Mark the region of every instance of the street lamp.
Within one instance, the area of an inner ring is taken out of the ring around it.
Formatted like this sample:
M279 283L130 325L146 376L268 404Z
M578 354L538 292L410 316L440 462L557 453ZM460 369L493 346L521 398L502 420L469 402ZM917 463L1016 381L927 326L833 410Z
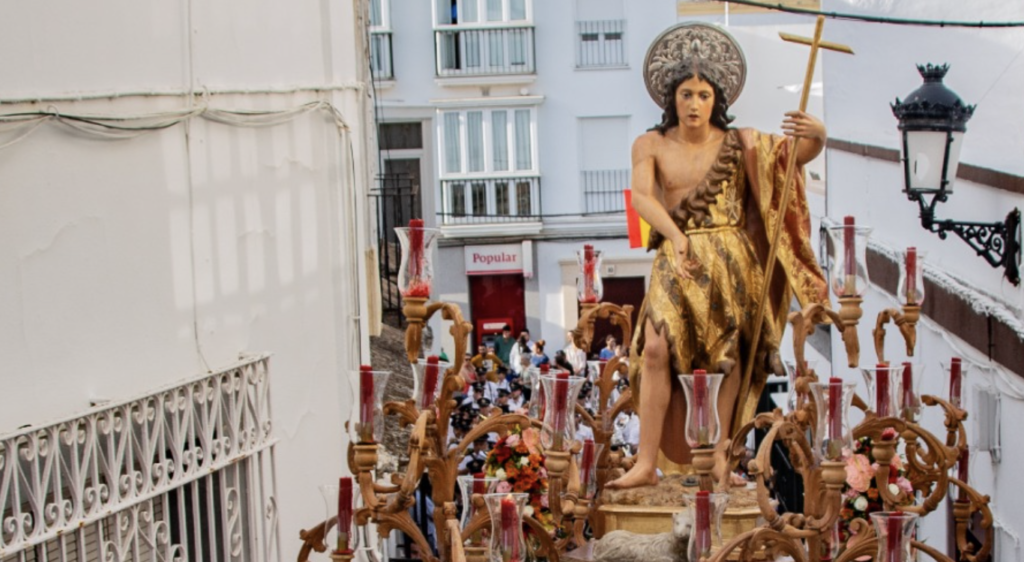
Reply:
M935 207L938 202L945 202L951 193L959 162L960 149L967 122L971 117L975 108L966 104L941 82L950 66L926 64L916 66L925 83L901 101L897 98L891 106L893 113L898 120L902 138L902 160L904 167L904 191L909 199L919 204L922 227L945 239L950 231L956 233L992 266L1005 268L1004 277L1015 285L1019 285L1020 247L1020 211L1016 208L1009 213L1004 222L990 223L969 222L935 218Z

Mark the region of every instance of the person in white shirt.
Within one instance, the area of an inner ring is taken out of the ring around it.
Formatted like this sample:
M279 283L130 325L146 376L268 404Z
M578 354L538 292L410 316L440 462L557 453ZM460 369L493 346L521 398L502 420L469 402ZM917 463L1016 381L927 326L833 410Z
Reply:
M509 412L514 413L523 408L526 402L525 398L523 395L523 387L517 382L513 382L510 386L510 394L507 403L509 410Z
M514 372L521 375L525 369L530 366L530 358L534 347L534 343L530 338L529 331L524 329L510 351L509 359L511 367Z
M573 339L572 333L570 330L567 334L567 343L563 350L568 361L573 368L573 372L582 376L586 375L587 361L586 354L583 349L577 347Z
M585 424L581 415L577 412L576 417L576 429L575 440L582 442L588 439L594 440L594 434L593 429Z

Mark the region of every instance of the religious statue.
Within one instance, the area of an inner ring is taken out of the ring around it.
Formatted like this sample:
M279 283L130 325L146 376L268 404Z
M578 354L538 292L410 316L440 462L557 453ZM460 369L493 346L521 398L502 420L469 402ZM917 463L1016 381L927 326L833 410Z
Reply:
M819 119L800 111L787 112L782 127L785 136L729 127L728 107L738 98L745 79L745 59L736 41L721 29L703 24L684 24L667 30L653 42L645 61L644 75L649 93L664 110L662 122L635 140L632 150L632 206L652 227L648 249L656 251L649 289L640 311L630 357L630 377L641 418L640 443L635 465L624 476L608 484L611 489L657 484L656 467L659 447L673 463L689 464L690 452L683 435L686 412L685 396L676 375L700 369L725 374L718 405L724 442L740 424L750 421L769 372L781 373L777 350L793 294L801 303L828 302L827 285L810 244L810 223L800 166L815 158L824 147L827 132ZM778 259L757 348L751 350L757 306L761 297L771 230L780 217L784 222L777 252ZM787 160L795 157L798 168L789 205L779 210ZM754 361L751 380L743 384L745 361ZM801 138L794 152L791 137Z

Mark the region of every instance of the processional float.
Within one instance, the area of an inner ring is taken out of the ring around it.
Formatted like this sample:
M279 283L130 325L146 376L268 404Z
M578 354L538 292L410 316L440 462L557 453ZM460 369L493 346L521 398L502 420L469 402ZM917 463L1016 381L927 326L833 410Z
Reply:
M722 375L698 372L678 376L686 392L688 411L686 437L691 446L700 489L693 499L689 551L691 560L770 560L784 554L799 562L829 559L844 562L866 556L883 562L909 561L913 552L922 552L939 561L954 561L953 557L915 539L914 520L935 512L947 495L954 492L955 540L960 561L981 562L990 558L994 529L988 499L966 483L967 438L963 423L967 415L959 398L964 368L956 359L946 369L951 391L949 400L918 393L924 367L911 361L896 365L885 358L885 325L895 323L904 339L908 359L914 356L917 323L924 294L921 257L912 247L905 252L898 293L902 309L883 309L872 332L878 365L863 370L869 389L868 401L854 393L854 385L836 377L822 382L805 359L804 344L819 324L831 324L843 337L849 367L858 368L860 348L856 332L862 312L861 301L869 282L866 255L868 229L848 218L830 230L830 286L840 303L839 313L815 303L789 316L794 335L795 368L792 374L790 410L762 413L732 434L723 481L713 481L714 452L719 443L716 391ZM407 401L382 403L386 375L367 366L352 376L359 381L359 417L348 445L348 464L353 477L325 490L331 506L329 518L301 534L300 562L314 552L329 552L333 560L376 559L376 551L368 544L369 529L384 539L396 528L412 538L425 562L516 562L532 559L586 558L589 546L601 533L600 497L606 481L631 466L631 459L611 449L612 421L633 399L628 389L612 403L615 380L627 370L618 356L597 366L597 404L593 415L575 401L581 382L555 371L539 375L540 409L534 415L497 413L482 421L453 446L448 443L450 418L457 405L453 396L467 385L461 374L471 327L455 304L429 301L433 283L432 246L441 233L416 221L397 230L403 249L398 281L407 325L405 347L418 384ZM527 505L526 493L495 493L496 477L458 477L459 462L476 438L492 433L503 436L532 429L540 434L539 450L546 473L547 525ZM589 245L578 252L579 272L577 292L581 313L572 335L578 347L590 350L596 320L607 319L621 331L621 341L632 341L631 308L601 301L600 252ZM762 525L732 537L721 537L720 518L728 503L728 476L747 455L747 436L756 429L767 432L746 470L754 483ZM873 459L877 509L869 517L842 517L850 489L847 472L848 458L857 450ZM782 444L804 487L804 507L801 513L777 512L771 497L771 451ZM396 416L403 427L411 425L406 470L383 483L375 477L384 416ZM420 358L422 328L439 310L457 346L452 364ZM433 546L410 514L422 479L430 481L437 543ZM821 17L813 39L783 38L812 46L801 104L804 110L818 47L846 49L821 41ZM942 439L919 425L923 407L937 408L944 414L946 434ZM985 537L977 551L968 537L969 523L979 513ZM594 431L593 443L576 441L574 412ZM847 418L853 406L864 411L864 420L854 427ZM464 495L462 518L458 517L455 491L458 483ZM889 485L893 474L902 474L899 484ZM848 537L839 532L841 517Z

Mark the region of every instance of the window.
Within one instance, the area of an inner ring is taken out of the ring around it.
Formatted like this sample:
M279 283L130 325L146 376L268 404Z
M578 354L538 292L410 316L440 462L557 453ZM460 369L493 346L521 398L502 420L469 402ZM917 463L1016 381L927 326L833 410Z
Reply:
M440 111L438 138L440 142L439 159L441 168L442 225L536 221L539 213L539 184L536 145L535 109L527 107L515 108L482 108Z
M435 24L436 74L440 76L534 74L532 7L530 0L434 0Z
M393 63L392 59L389 0L369 0L370 62L371 73L375 80L388 80L393 79Z
M435 0L435 24L440 25L462 25L525 22L532 20L532 2L528 0Z
M630 166L629 162L630 154L629 117L596 117L594 118L580 118L579 123L581 183L585 213L604 213L625 211L623 191L629 187Z
M623 7L621 0L576 0L576 68L626 67L627 63L625 41L625 28L626 24Z
M530 108L483 108L470 110L444 111L441 116L441 153L440 160L443 176L473 175L506 175L536 174L534 110Z

